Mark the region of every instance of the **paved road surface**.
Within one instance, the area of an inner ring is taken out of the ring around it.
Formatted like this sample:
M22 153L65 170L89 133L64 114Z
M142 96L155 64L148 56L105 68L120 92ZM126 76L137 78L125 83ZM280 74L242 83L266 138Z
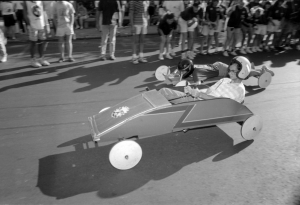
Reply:
M37 69L28 66L28 47L22 43L9 46L9 61L5 64L0 64L0 91L1 95L0 110L0 204L131 204L171 204L240 205L245 204L256 205L260 204L269 205L300 205L300 199L300 88L300 73L299 52L289 51L278 55L274 53L257 53L250 56L256 65L268 64L277 74L268 88L264 90L254 86L247 88L246 106L262 117L264 124L262 132L255 141L243 141L240 134L240 126L235 123L226 124L196 130L185 133L168 134L144 139L140 141L143 151L143 159L134 169L123 171L116 170L109 165L108 154L111 144L101 144L97 148L91 140L86 118L96 113L101 109L115 104L139 93L147 86L160 86L152 74L159 65L175 65L178 60L157 61L158 37L147 37L146 54L150 63L135 65L130 63L131 40L127 38L118 41L116 56L118 60L101 62L97 61L99 40L79 41L74 42L76 62L59 64L54 62L58 59L56 42L51 42L48 47L47 57L53 64L48 67ZM195 63L211 63L217 61L229 62L229 58L218 55L196 57ZM252 85L256 82L247 82Z

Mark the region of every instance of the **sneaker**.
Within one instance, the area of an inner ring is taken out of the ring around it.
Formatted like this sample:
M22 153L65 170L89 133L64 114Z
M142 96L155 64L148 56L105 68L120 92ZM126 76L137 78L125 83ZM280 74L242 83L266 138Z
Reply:
M248 46L245 51L248 53L246 54L251 54L252 52L250 48Z
M181 58L182 60L187 58L187 57L186 53L182 53L181 56Z
M4 55L0 61L1 62L3 63L7 61L7 55Z
M293 49L289 46L285 46L285 48L284 46L285 50L289 50Z
M170 54L172 55L170 56L174 56L172 57L176 56L176 53L172 50Z
M31 66L35 68L39 68L43 66L34 58L31 60Z
M134 64L138 64L139 63L139 59L137 58L132 58L132 63Z
M38 60L41 65L44 66L48 66L51 64L47 61L43 59L45 58L41 58Z
M107 60L105 56L106 55L101 55L99 59L100 61L104 61Z
M160 53L159 56L159 60L164 60L163 53Z
M58 61L58 63L61 63L65 61L65 59L64 58L60 58Z
M258 52L262 52L264 50L262 50L258 47L256 47L256 51Z
M114 55L110 55L108 59L109 60L116 60L116 57Z
M74 29L79 29L81 27L78 26Z
M173 59L171 55L168 53L166 55L167 60L168 59Z
M270 51L269 46L265 46L264 50L268 52Z
M223 56L228 57L229 55L227 50L226 50L223 52Z
M241 48L240 53L246 55L247 53L244 48Z
M191 60L193 60L195 56L193 54L191 51L188 51L186 57Z
M83 29L83 27L80 27L80 29Z
M298 50L300 50L300 45L299 45L295 48Z
M75 59L73 57L69 57L67 61L70 62L75 62Z
M257 52L256 47L253 47L252 49L252 53L253 53Z
M230 52L231 55L236 56L237 56L237 52L236 54L235 50L232 50L234 51Z
M143 63L147 63L148 62L146 58L142 57L139 57L138 61Z
M275 48L272 44L269 48L273 50L275 49Z
M274 76L274 72L266 66L263 66L262 68L263 72L268 72L273 76Z
M194 48L193 51L197 53L198 52L200 51L196 48Z
M201 56L202 55L206 55L207 53L204 51L200 51Z

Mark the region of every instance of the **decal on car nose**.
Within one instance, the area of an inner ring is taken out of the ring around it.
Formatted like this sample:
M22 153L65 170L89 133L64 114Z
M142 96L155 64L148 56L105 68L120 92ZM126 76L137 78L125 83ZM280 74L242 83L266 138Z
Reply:
M117 118L122 116L126 114L129 110L129 107L125 106L121 107L120 107L113 111L111 115L113 118Z

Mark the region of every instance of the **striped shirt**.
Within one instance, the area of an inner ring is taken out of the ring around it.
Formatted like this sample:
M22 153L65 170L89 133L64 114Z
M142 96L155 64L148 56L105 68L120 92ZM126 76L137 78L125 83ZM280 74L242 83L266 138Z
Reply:
M147 26L148 22L147 18L148 16L147 9L148 11L149 2L147 1L130 1L129 4L129 11L132 15L133 19L132 25L142 25Z
M230 98L231 99L236 101L240 103L244 100L246 91L244 86L243 83L231 83L232 80L228 78L225 78L221 79L207 90L206 94L216 97Z

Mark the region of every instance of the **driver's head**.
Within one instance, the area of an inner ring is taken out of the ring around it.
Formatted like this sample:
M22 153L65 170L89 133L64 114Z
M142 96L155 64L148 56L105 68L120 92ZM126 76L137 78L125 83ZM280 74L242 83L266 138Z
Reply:
M194 70L194 66L192 60L186 59L182 59L184 60L181 60L178 64L177 68L180 73L181 79L184 79L188 77L192 74Z
M230 76L233 72L235 74L237 78L242 80L247 78L250 73L251 69L251 65L250 61L246 58L242 56L237 56L233 58L229 66L229 74ZM231 75L230 77L232 77Z

